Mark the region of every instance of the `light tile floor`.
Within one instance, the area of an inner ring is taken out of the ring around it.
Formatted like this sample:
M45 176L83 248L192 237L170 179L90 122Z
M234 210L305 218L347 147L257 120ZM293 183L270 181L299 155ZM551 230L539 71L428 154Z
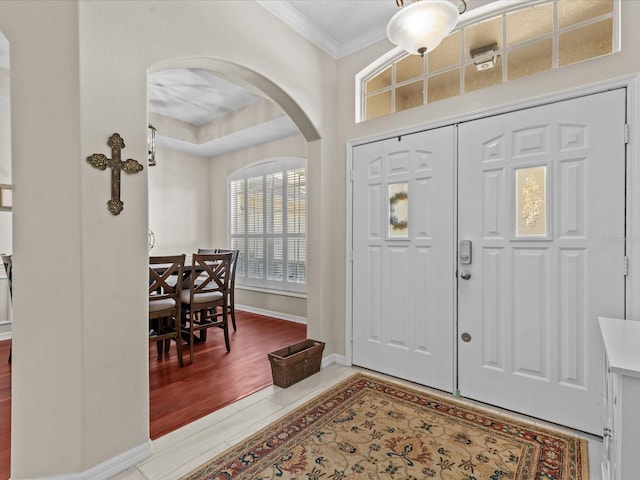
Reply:
M291 411L325 390L359 371L383 378L390 378L354 367L345 367L334 364L323 369L318 373L286 389L271 386L152 442L152 456L135 467L112 478L112 480L175 480L264 427ZM579 432L571 432L588 439L590 466L590 480L600 480L600 461L602 454L602 442L599 438ZM541 425L550 426L544 422L532 420L527 417L462 399L465 403L486 408ZM427 388L418 387L414 384L391 378L394 381L427 391L433 391Z

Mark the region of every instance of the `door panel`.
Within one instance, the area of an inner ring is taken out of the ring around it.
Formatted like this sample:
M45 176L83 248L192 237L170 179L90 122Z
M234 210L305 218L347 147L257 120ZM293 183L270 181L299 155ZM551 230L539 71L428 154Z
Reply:
M356 147L354 151L353 226L353 363L375 370L448 391L453 391L454 331L454 208L454 127L447 127Z
M624 315L625 155L624 147L625 91L619 90L465 123L459 127L459 238L471 240L475 248L473 265L458 265L472 276L468 280L458 279L458 331L472 336L469 342L458 340L459 384L461 395L587 431L600 434L604 367L604 357L597 324L597 315Z

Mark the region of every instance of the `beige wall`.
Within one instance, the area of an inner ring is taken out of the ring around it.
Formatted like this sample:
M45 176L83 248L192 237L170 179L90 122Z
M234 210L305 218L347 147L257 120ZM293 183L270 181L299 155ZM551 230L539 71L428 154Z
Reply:
M171 255L183 253L189 255L201 248L208 248L211 243L210 235L212 222L211 215L210 198L215 194L209 181L210 159L165 149L159 147L156 153L157 165L148 169L149 197L149 228L154 232L155 244L149 255Z
M149 67L184 58L208 59L243 66L247 80L254 80L273 95L287 92L281 100L313 141L315 128L323 138L311 142L309 160L313 165L310 182L313 257L309 264L310 286L309 335L324 340L324 263L320 260L333 250L324 240L322 201L327 191L324 163L335 155L335 62L256 3L228 1L47 1L0 1L0 28L11 44L12 112L12 163L16 206L13 219L15 264L13 397L12 424L12 478L16 480L86 472L118 457L145 451L148 440L148 370L147 359L146 304L148 197L148 168L139 174L122 176L123 212L115 218L105 209L109 193L109 174L89 167L84 159L93 153L110 153L105 142L114 131L122 134L126 143L125 158L146 159L146 72ZM38 293L39 302L33 302L28 286ZM341 347L328 338L327 351ZM264 32L258 43L254 32Z
M268 314L280 318L301 323L306 323L307 313L307 302L306 297L302 297L257 291L236 286L236 303L239 309L251 312Z

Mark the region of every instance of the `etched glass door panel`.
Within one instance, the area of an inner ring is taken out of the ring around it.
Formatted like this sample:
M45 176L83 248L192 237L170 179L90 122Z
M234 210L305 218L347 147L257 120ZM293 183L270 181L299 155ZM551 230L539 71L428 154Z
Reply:
M353 360L354 364L447 391L453 391L454 337L453 307L454 303L454 179L454 127L440 129L409 135L355 147L353 159Z
M461 266L470 273L469 279L458 278L458 386L464 396L592 433L601 434L604 360L597 320L598 315L624 316L624 243L606 240L625 236L625 90L618 90L469 122L459 126L459 203L458 238L473 241L473 264Z
M393 183L388 185L389 195L389 237L404 238L408 238L409 226L408 224L409 212L408 181L407 182Z

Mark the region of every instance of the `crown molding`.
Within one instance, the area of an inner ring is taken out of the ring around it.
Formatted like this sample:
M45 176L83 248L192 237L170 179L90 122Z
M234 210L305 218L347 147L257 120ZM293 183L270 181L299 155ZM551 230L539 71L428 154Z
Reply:
M287 2L281 1L274 1L256 0L262 6L328 54L335 59L339 59L339 46L337 41L300 13L297 9Z

